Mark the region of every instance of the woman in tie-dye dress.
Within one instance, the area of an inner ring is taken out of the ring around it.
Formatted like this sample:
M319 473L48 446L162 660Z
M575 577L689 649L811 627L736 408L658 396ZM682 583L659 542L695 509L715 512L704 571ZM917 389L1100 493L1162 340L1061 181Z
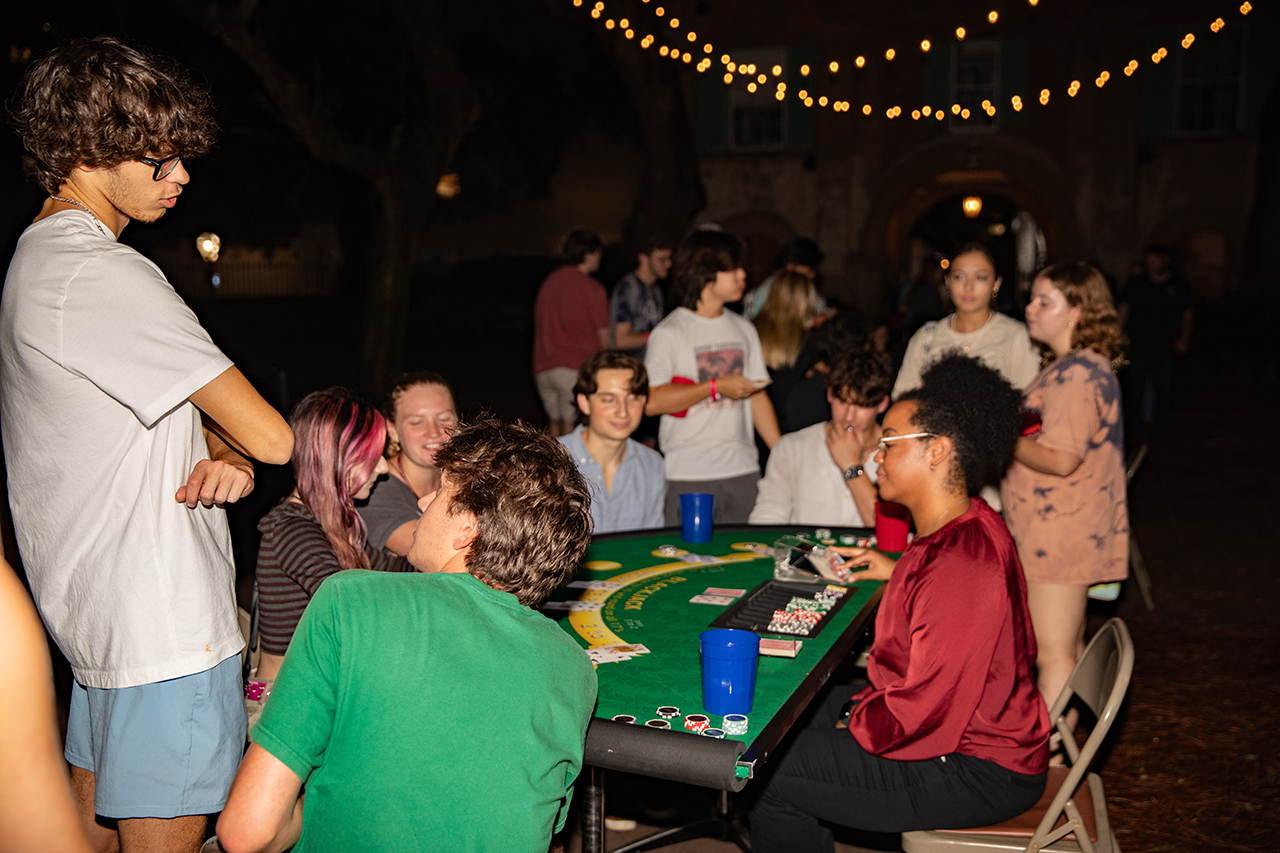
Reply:
M1125 343L1106 281L1096 268L1084 263L1062 263L1047 268L1035 279L1026 315L1030 336L1047 348L1046 366L1025 390L1025 407L1041 413L1041 431L1019 438L1014 461L1001 488L1007 523L1016 541L1028 584L1028 600L1037 643L1037 684L1047 704L1054 702L1083 650L1087 591L1091 584L1125 579L1128 567L1128 523L1120 391L1114 371L1122 364Z

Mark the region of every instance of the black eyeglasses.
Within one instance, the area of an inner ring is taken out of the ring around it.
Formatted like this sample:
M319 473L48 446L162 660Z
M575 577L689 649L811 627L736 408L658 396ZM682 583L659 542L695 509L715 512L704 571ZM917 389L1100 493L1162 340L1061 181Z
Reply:
M147 157L139 157L136 159L140 162L153 167L153 180L158 181L168 176L174 171L181 161L181 155L174 155L160 160Z

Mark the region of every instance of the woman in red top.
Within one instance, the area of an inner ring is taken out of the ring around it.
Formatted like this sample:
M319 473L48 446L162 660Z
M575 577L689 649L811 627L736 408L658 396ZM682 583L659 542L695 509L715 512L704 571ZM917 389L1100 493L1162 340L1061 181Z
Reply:
M1009 464L1020 428L1020 395L993 370L972 359L948 355L924 373L923 387L903 395L885 416L878 455L880 496L908 506L918 534L894 567L880 605L868 667L869 685L848 699L852 690L833 689L810 725L795 738L772 773L750 818L754 851L833 851L832 834L820 821L881 832L987 825L1013 817L1031 807L1044 791L1049 723L1032 673L1037 649L1026 602L1026 587L1016 548L1003 520L976 495L983 483L995 480Z

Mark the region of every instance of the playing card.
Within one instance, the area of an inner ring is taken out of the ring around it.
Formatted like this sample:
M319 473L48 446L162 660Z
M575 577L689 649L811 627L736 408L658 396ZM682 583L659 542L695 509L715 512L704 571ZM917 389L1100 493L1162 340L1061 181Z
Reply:
M703 594L710 596L726 596L735 598L743 595L747 591L744 589L736 589L712 587L706 589Z
M690 603L708 604L712 605L725 606L733 603L735 597L729 596L724 596L700 594L695 596L690 599Z
M606 581L594 580L591 581L577 580L567 584L568 587L573 588L595 590L616 590L622 586L619 584Z

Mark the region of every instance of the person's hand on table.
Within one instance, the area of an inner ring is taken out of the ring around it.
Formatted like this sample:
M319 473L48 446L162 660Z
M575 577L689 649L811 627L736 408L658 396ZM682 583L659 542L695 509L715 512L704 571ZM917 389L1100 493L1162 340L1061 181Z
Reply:
M827 447L834 463L842 472L856 464L861 464L865 456L865 451L860 440L858 433L850 429L843 428L831 422L826 422L824 429Z
M851 569L866 566L864 570L854 572L850 577L850 582L866 580L883 581L889 580L896 565L896 560L872 548L832 546L832 550L846 559L846 566Z
M761 387L757 386L755 382L742 374L732 373L716 377L716 390L718 395L734 399L745 399L760 391Z

